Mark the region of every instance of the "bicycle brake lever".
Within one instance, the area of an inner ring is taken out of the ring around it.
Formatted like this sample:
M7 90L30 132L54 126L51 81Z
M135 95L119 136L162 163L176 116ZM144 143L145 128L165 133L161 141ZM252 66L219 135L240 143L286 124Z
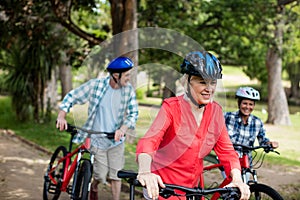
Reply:
M279 155L281 154L279 152L274 150L273 152L274 152Z
M159 195L164 198L166 199L170 197L171 196L175 195L175 194L174 190L166 187L167 188L160 188Z
M229 193L225 193L221 194L222 199L225 200L235 200L240 199L241 195L241 194L238 188L231 188L229 189L228 187L228 191L230 191Z
M273 152L279 155L281 154L277 151L275 150L274 149L271 145L269 145L265 148L264 149L264 150L266 153Z
M271 144L269 144L265 146L264 149L265 152L268 153L271 151L275 152L274 151L274 150Z

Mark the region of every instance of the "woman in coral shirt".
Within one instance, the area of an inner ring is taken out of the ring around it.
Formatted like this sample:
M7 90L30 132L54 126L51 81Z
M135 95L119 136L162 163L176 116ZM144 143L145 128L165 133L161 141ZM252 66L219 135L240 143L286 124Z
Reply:
M250 194L248 185L244 184L241 178L240 166L237 154L234 149L228 135L224 120L221 106L212 100L217 84L217 79L222 79L222 68L218 60L210 53L203 51L196 51L188 54L185 58L181 67L181 71L184 75L185 85L186 91L184 95L167 99L163 103L161 108L152 125L145 135L139 141L137 147L137 159L139 167L138 179L145 188L144 193L145 199L164 199L159 194L159 187L164 187L164 183L175 184L190 187L195 187L199 184L203 169L203 159L213 148L224 167L228 175L232 178L231 186L239 187L242 194L241 199L248 199Z

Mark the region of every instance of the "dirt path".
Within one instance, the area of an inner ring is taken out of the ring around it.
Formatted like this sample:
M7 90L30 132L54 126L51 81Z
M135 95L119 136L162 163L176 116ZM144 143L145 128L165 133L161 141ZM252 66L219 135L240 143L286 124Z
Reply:
M43 177L50 155L46 154L46 153L36 149L20 140L19 138L6 133L0 130L0 198L2 200L38 200L42 199ZM293 168L276 166L274 165L270 166L264 165L264 167L259 169L260 181L270 185L276 189L280 189L288 187L292 192L297 188L290 185L296 183L300 184L300 168ZM110 198L110 192L109 188L101 189L105 197L99 198L109 200ZM128 194L122 192L122 199L127 199ZM69 199L65 194L65 197L60 199Z
M47 164L47 159L49 156L33 148L29 147L29 145L22 143L18 138L9 136L2 133L0 141L0 176L1 180L0 185L0 199L4 200L13 199L11 200L22 199L30 199L35 200L42 199L42 192L43 176L45 168Z
M0 196L0 200L38 200L43 199L42 193L43 189L43 177L51 155L49 154L41 148L37 151L38 146L33 147L31 143L5 131L0 131ZM98 186L101 193L101 200L111 200L111 191L109 187ZM128 193L122 191L121 199L128 200ZM68 200L70 199L66 193L62 193L60 199L63 200ZM137 200L140 200L141 198L136 197ZM123 187L124 191L128 188Z

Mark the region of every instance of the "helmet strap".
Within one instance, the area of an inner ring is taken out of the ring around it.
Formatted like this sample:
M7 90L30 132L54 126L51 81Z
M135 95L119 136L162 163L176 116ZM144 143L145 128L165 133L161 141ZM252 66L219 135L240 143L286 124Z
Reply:
M118 84L118 80L113 76L113 73L110 73L111 76L115 82L116 83Z
M190 87L190 82L191 76L189 73L188 79L187 92L186 93L189 98L193 104L197 106L199 109L205 106L207 105L205 104L198 104L196 100L195 100L191 94Z
M121 89L122 86L120 82L122 76L122 72L119 73L119 78L117 82L116 82Z
M110 73L111 77L112 77L116 84L118 84L118 85L121 89L122 84L121 86L120 80L122 75L122 73L119 73L119 80L116 79L113 75L113 73Z

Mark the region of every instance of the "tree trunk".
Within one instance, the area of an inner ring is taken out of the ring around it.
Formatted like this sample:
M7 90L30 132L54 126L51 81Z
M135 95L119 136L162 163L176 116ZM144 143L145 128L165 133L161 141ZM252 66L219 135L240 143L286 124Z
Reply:
M71 90L72 90L72 77L71 66L67 65L64 65L59 67L59 73L61 84L62 91L61 92L61 99L63 99L66 94Z
M289 66L289 70L288 71L291 83L291 91L290 98L296 99L300 98L300 89L299 85L300 79L300 62L296 63L293 63L293 65Z
M45 95L46 93L44 100L44 105L46 105L46 108L45 121L47 121L47 122L51 120L51 111L54 109L52 108L56 109L57 103L57 68L54 68L51 73L51 79L47 81L47 86L45 90Z
M39 123L39 114L40 108L39 97L41 89L41 79L39 75L39 74L34 72L33 74L35 77L33 81L34 85L35 85L34 90L33 101L32 99L33 103L33 117L35 121Z
M300 88L299 86L300 80L298 76L296 80L296 78L291 80L291 98L295 98L296 99L300 98Z
M113 35L120 34L120 38L120 42L116 42L113 44L114 48L114 52L113 52L115 56L122 56L120 55L126 56L132 59L135 65L136 66L132 69L131 76L131 83L135 89L137 87L138 61L138 37L136 27L137 29L136 5L136 0L110 0L111 6L112 25L113 29ZM127 140L129 143L133 143L135 137L132 137L133 133L127 135Z
M135 89L137 85L137 80L138 68L137 70L138 62L138 37L136 28L137 28L136 5L136 0L111 0L111 13L112 19L113 35L122 34L118 37L119 39L113 44L114 48L114 53L116 57L121 55L126 56L132 59L135 65L131 73L131 83Z
M138 46L138 33L136 29L137 27L137 14L136 9L137 11L136 4L136 0L126 0L125 3L125 17L123 27L123 31L132 30L124 39L124 43L127 44L128 47L127 47L130 52L126 54L126 55L132 59L135 65L131 72L131 83L135 89L137 87L137 83L138 65L138 50L137 52ZM129 50L134 49L134 52Z
M267 53L266 65L268 72L268 92L269 90L268 99L268 116L267 123L285 125L291 125L287 100L282 83L281 75L282 73L282 61L281 57L282 53L283 29L283 25L284 21L282 16L284 12L284 6L278 8L278 21L276 22L276 26L274 40L274 46L270 47Z
M162 99L163 100L167 98L176 96L176 79L179 78L173 75L175 74L171 73L168 73L168 75L164 77L165 87L164 85Z

